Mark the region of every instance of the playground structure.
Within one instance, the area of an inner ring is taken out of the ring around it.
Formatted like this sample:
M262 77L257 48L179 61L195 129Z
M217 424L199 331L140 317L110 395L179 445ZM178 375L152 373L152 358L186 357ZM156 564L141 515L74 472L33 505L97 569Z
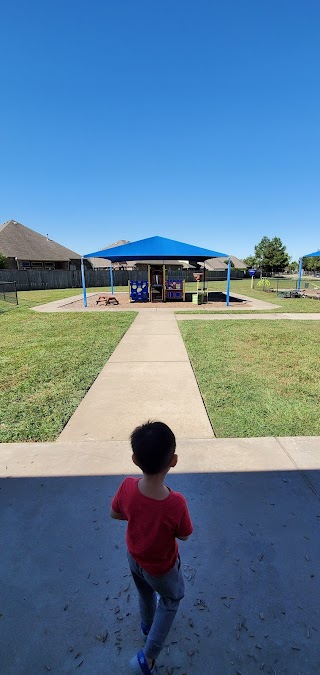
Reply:
M146 278L138 281L129 281L128 287L130 302L155 302L186 301L185 280L177 278L174 272L168 271L165 264L165 260L187 261L195 267L199 267L199 263L204 263L207 259L217 257L228 257L228 255L223 253L198 247L162 237L155 236L142 240L86 254L82 259L81 268L82 278L84 307L87 307L84 258L96 257L109 259L110 263L111 295L114 293L112 263L134 260L146 264ZM203 271L194 273L194 277L197 283L197 291L190 294L192 302L200 304L208 300L208 292L205 279L205 265ZM228 264L226 298L226 306L230 305L230 281L231 265L229 256ZM203 277L203 287L201 290L200 283Z
M152 302L185 301L185 280L173 278L169 275L165 265L147 265L146 274L146 279L141 281L134 281L130 280L128 283L130 302Z

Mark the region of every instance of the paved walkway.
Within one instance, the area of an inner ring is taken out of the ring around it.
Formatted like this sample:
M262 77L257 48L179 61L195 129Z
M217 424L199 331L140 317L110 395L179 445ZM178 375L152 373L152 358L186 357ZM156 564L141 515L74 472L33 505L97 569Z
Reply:
M178 438L212 438L213 431L176 321L201 320L211 321L222 320L266 320L296 319L320 320L320 315L262 314L258 315L250 314L213 314L209 315L175 314L171 312L160 313L155 310L140 312L60 435L59 440L64 441L99 440L126 440L133 428L143 420L156 418L164 420L171 426Z
M174 314L172 312L161 314L148 310L148 312L140 312L61 434L58 440L65 441L98 440L127 440L134 427L148 419L158 419L166 421L172 428L178 438L213 438L213 433Z
M234 313L230 314L176 314L176 318L178 321L199 320L211 321L220 320L299 320L304 321L309 320L316 321L320 321L320 313L271 313L261 314L238 314Z

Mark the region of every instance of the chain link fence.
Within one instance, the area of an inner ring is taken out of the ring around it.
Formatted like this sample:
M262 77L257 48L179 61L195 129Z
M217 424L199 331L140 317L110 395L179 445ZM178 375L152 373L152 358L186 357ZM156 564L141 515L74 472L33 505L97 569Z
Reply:
M17 305L18 305L18 299L16 286L16 282L12 281L10 282L0 281L0 301L2 301Z
M257 290L261 290L267 293L275 293L278 295L299 293L298 288L298 277L262 277L262 278L254 280L254 288ZM300 289L300 295L304 290L306 295L313 295L320 291L320 279L307 277L302 279L301 278Z

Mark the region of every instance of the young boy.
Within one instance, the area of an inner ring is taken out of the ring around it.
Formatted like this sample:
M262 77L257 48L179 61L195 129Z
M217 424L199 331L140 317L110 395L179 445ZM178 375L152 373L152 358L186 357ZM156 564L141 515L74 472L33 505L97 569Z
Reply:
M178 458L175 453L176 445L175 436L169 427L161 422L147 422L134 430L131 435L132 457L133 461L143 472L143 478L127 477L120 486L112 502L111 518L128 521L126 537L129 563L134 582L138 591L142 633L146 638L145 646L130 662L132 671L138 675L149 675L155 672L155 660L162 649L178 608L180 601L184 596L184 584L178 547L176 539L187 540L193 530L186 501L182 494L173 491L163 484L169 469L177 465ZM156 592L160 596L157 604Z

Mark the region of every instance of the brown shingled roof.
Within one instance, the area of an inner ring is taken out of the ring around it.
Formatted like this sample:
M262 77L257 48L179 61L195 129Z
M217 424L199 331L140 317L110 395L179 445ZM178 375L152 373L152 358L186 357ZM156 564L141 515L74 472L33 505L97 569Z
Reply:
M110 259L90 257L92 258L88 258L88 259L91 264L93 268L106 268L110 267L111 263ZM127 240L120 240L116 242L108 245L98 250L104 250L110 248L112 248L129 243L131 243Z
M48 261L67 261L71 259L79 259L82 257L77 253L55 242L14 220L10 220L0 226L0 251L7 257L17 258L19 260Z

